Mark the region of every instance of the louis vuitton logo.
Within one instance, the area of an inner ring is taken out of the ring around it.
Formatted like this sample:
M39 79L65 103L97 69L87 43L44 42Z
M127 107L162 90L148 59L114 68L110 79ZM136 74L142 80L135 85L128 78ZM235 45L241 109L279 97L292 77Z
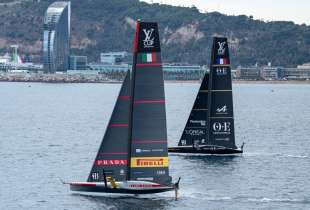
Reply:
M143 29L143 31L145 35L145 39L143 40L144 48L147 48L154 47L154 37L152 37L154 30L152 27L151 29L147 30L148 29Z

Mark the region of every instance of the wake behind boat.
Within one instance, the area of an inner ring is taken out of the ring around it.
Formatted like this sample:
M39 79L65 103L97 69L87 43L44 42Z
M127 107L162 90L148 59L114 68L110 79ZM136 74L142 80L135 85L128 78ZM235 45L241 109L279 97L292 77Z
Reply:
M161 59L158 29L157 23L137 21L137 24L134 45L134 53L132 74L128 71L122 86L110 120L89 176L87 182L69 182L71 191L137 194L161 193L166 191L177 190L179 181L173 185L169 172L165 102L163 74Z
M228 154L243 153L243 145L238 149L235 144L234 125L232 87L230 61L227 38L214 37L211 58L210 73L205 73L204 77L191 112L180 140L177 147L169 147L169 153L186 153L209 154Z

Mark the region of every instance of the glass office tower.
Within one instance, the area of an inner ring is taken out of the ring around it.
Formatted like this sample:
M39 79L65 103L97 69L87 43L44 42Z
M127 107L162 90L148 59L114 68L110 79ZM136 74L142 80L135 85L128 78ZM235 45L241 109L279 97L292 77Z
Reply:
M70 2L58 1L60 2L55 2L49 6L45 14L44 21L43 53L43 57L44 71L47 73L54 73L57 71L66 71L69 66L70 44L70 24L71 6Z

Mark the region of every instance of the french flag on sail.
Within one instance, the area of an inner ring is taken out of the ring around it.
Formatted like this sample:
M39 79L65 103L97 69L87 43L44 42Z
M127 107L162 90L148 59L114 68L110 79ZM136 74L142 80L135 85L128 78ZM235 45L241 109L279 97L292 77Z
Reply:
M228 59L226 58L217 58L216 60L216 64L221 65L225 65L229 64Z

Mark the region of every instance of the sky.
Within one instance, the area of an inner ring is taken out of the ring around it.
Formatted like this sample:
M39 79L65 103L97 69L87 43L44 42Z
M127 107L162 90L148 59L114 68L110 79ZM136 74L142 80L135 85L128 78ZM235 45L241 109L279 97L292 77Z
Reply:
M182 0L143 0L141 1L149 2L169 4L179 6L190 6L194 5L203 12L208 12L217 11L225 14L232 15L252 15L256 19L262 19L266 21L277 21L279 20L292 21L298 24L304 24L310 25L310 0Z

